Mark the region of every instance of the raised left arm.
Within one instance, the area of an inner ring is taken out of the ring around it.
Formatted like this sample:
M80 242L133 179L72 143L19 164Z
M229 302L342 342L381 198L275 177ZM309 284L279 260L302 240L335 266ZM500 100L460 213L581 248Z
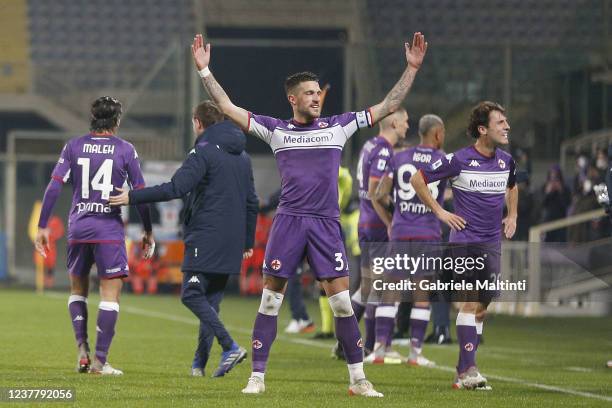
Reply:
M376 123L397 110L410 90L417 73L422 63L427 50L427 43L423 34L418 32L414 34L412 45L405 43L406 60L408 64L401 77L381 102L371 107L370 111L372 118L372 124Z

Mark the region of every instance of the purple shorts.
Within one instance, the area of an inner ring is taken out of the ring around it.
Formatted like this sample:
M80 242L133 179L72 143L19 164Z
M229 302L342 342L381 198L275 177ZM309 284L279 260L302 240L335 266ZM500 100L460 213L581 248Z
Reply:
M288 279L293 276L305 256L316 278L320 280L348 276L349 268L339 221L333 219L309 217L303 217L281 214L277 214L274 219L266 249L263 273L274 276Z
M361 252L360 260L362 268L370 269L371 259L382 256L386 256L388 237L386 228L372 228L374 229L363 230L359 230L359 244Z
M76 276L88 276L92 266L96 263L98 277L101 279L109 279L128 276L128 270L127 255L125 243L69 243L67 250L67 263L69 274Z

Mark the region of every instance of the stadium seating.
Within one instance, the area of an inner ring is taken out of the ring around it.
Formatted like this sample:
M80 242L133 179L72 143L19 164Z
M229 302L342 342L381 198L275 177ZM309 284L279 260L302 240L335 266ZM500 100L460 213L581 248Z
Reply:
M76 4L69 0L28 0L28 12L32 49L32 60L36 65L82 89L115 88L135 87L142 77L163 54L169 45L178 39L185 41L193 32L192 2L187 0L168 1L158 0L131 1L103 0L93 0Z
M401 67L397 63L396 39L409 39L413 31L423 31L432 45L430 57L437 62L430 65L427 82L446 77L449 70L461 79L461 74L466 74L483 82L482 93L499 94L489 79L502 77L504 44L510 44L513 49L512 73L519 85L527 80L534 67L542 68L543 63L551 71L563 67L567 69L582 65L586 58L585 51L567 46L600 42L603 35L603 26L601 16L601 2L590 0L572 1L568 0L552 1L534 0L520 2L520 9L517 1L496 0L492 1L446 0L431 2L392 0L367 0L367 8L372 37L377 43L387 46L377 47L382 69L381 78L392 82ZM482 48L489 48L489 53L482 53Z
M10 2L4 2L0 7L0 15L2 15L2 24L0 24L0 70L0 92L23 93L29 89L30 71L29 48L29 40L26 15L27 5L26 0L15 0Z

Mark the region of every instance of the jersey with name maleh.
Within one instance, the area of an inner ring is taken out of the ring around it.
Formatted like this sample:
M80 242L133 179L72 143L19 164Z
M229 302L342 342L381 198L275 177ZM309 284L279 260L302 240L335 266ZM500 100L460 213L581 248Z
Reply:
M258 137L270 145L275 156L281 179L281 194L277 213L294 216L303 216L339 219L338 190L338 178L342 149L348 139L359 129L372 126L371 116L368 110L315 119L311 124L301 124L293 120L285 120L249 113L248 133Z
M420 200L410 182L411 177L421 169L425 169L444 157L444 151L425 146L415 146L395 154L389 163L386 174L393 179L395 202L391 233L391 240L439 240L441 236L441 225L439 220L425 204ZM446 186L446 178L428 183L429 192L441 206L444 200L444 193Z
M123 242L125 237L120 207L110 207L108 201L110 196L115 194L115 187L122 187L127 180L131 188L135 189L144 187L144 181L136 151L132 144L116 136L100 136L91 134L72 139L66 144L52 174L52 178L64 183L68 182L72 184L73 192L68 227L68 242L73 243L108 243Z
M393 155L393 148L389 142L382 136L376 136L367 141L364 145L361 151L357 168L357 177L359 184L359 193L360 206L359 223L358 225L360 238L375 238L379 236L375 231L381 230L384 237L386 237L386 227L374 209L368 193L369 189L369 182L370 178L377 180L383 176L388 163Z
M466 220L466 227L460 231L451 231L449 242L467 243L472 242L501 242L502 236L502 220L506 190L515 186L516 166L510 154L501 149L497 148L492 156L488 157L482 154L473 145L450 154L434 162L430 167L420 170L428 183L450 178L454 199L454 212Z

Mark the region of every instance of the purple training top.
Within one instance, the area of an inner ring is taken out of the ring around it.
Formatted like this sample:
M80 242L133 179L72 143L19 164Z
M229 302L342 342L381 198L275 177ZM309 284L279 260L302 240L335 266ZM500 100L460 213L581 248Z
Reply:
M68 242L73 243L90 243L123 242L125 237L120 208L108 206L109 195L114 194L115 187L122 187L127 179L131 188L135 189L144 187L144 181L136 151L132 144L115 136L102 136L89 134L71 140L66 144L52 174L52 178L64 183L72 182L73 194L68 226Z
M340 214L338 202L338 177L342 149L347 140L359 129L372 126L371 116L368 110L315 119L311 124L306 125L290 120L285 120L249 113L248 133L258 137L270 145L275 156L281 179L281 194L277 214L338 219Z
M381 136L376 136L367 141L362 148L359 158L357 169L357 179L359 183L359 192L360 205L359 224L358 228L360 239L371 240L376 241L381 239L386 242L386 226L375 211L373 207L371 199L368 194L370 178L379 179L384 175L387 164L393 155L393 148L387 140Z
M388 164L387 173L393 180L394 189L395 205L392 223L391 240L441 240L441 227L439 219L433 214L430 208L423 204L410 183L410 178L421 169L426 169L433 163L444 158L444 152L430 147L415 146L395 154ZM433 197L441 206L444 199L444 193L446 186L446 179L430 182L428 188Z
M483 155L472 145L437 160L430 167L420 170L428 184L443 179L450 178L454 197L454 212L464 218L467 223L465 228L460 231L451 231L449 242L467 243L472 242L501 242L502 220L506 189L514 187L515 181L516 165L510 154L497 147L493 156L489 157Z

